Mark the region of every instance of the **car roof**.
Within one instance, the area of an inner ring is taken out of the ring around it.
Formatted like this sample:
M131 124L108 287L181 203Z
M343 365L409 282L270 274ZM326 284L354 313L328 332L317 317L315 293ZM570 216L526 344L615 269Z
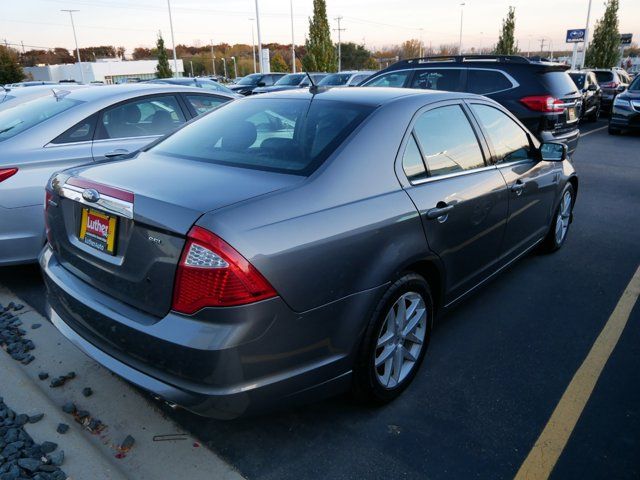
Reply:
M319 88L315 95L309 88L266 93L247 97L240 101L250 101L273 98L310 99L314 98L370 106L378 106L404 97L414 97L420 95L429 99L429 103L456 98L476 98L476 95L458 92L388 87L383 88L369 87L351 87L347 88L333 88L327 89Z
M234 96L224 92L216 91L209 91L196 87L182 86L178 86L170 84L134 83L136 84L107 85L103 86L71 90L67 98L90 102L97 100L102 100L110 98L116 100L121 97L125 99L131 96L140 95L162 93L185 92L220 95L230 98L235 98ZM61 91L65 90L65 86L61 86L55 90Z

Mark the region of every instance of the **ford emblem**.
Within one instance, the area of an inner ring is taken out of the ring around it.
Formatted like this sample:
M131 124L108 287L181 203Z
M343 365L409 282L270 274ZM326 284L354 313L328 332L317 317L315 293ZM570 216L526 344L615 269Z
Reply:
M99 192L94 189L85 189L82 194L83 199L89 202L95 203L96 202L100 199L100 195Z

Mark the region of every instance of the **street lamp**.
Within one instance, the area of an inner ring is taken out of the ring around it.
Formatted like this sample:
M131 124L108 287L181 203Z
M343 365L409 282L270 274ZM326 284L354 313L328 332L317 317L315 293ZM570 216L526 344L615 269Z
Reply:
M258 4L258 0L255 0L256 20L257 29L258 43L258 51L260 68L260 72L263 73L264 69L262 51L261 33L260 26L259 8Z
M237 65L236 58L237 57L233 56L230 58L233 60L234 66L234 79L237 79L238 75L237 70Z
M223 56L222 58L224 74L225 79L229 78L227 76L226 60Z
M84 83L84 74L82 66L81 58L78 46L77 38L75 28L73 17L73 13L80 11L78 10L63 9L60 11L68 12L70 16L71 22L74 38L77 54L78 62L80 70L81 78L81 82Z
M215 67L215 59L213 41L211 38L211 54L212 60L213 76L217 75L216 74Z
M253 59L253 63L254 73L257 73L256 56L256 50L254 32L254 18L248 18L251 23L252 44Z
M171 9L170 0L167 0L169 16L172 45L173 52L174 68L174 77L178 77L177 56L175 45L174 34Z
M461 3L460 2L461 9L460 24L459 43L459 55L462 55L462 41L463 21L463 11L464 11L463 7L465 6L465 2Z
M295 51L294 28L293 5L293 0L290 0L290 4L291 24L291 31L292 43L291 47L292 53L292 73L296 73L296 58Z

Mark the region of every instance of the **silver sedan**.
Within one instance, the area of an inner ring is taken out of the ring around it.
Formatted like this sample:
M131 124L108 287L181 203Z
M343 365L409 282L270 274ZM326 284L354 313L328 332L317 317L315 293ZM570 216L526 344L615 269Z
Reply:
M48 179L55 171L83 164L120 158L143 147L180 126L192 118L209 111L233 99L231 95L219 92L211 92L198 88L164 85L133 84L79 89L53 88L49 94L0 111L0 266L34 261L45 242L43 212L44 188Z

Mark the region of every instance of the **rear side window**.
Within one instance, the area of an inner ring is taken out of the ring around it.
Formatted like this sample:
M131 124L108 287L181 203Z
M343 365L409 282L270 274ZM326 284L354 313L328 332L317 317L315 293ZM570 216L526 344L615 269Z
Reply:
M467 117L459 105L452 105L434 109L426 112L417 120L414 129L416 137L420 143L429 172L430 176L436 176L459 172L485 166L483 155L474 132Z
M405 174L411 180L417 180L426 176L426 169L422 157L422 155L417 145L414 135L411 134L404 153L402 163Z
M411 84L411 88L427 89L431 90L458 91L460 88L460 69L429 69L427 70L417 70Z
M498 162L508 162L528 159L531 155L531 148L528 136L520 126L504 113L493 107L485 105L473 104L471 108L478 119L479 123L484 127L494 148Z
M502 72L495 70L486 70L468 69L467 80L467 91L471 93L480 94L486 94L506 90L512 88L513 86L511 82Z
M571 78L568 73L556 71L557 72L546 72L541 75L541 80L548 93L558 98L575 93L577 93L577 89L576 85Z
M412 71L400 71L398 72L393 72L382 75L366 83L366 87L404 87L408 77Z
M360 74L362 75L357 75L353 77L349 83L350 85L354 86L358 85L365 80L371 75L369 74Z
M97 119L97 115L92 115L92 116L82 120L52 141L51 143L58 144L74 143L88 141L92 140L95 129Z
M371 111L373 107L316 99L312 103L307 100L277 99L256 99L252 101L233 102L223 108L217 110L172 135L152 148L156 153L170 156L226 165L295 174L307 175L318 167L344 140Z
M174 96L154 96L124 103L106 110L99 121L97 138L104 139L125 138L162 135L170 132L185 122L185 118Z
M598 83L604 83L613 81L613 72L603 71L597 71L593 73L595 73Z
M213 96L205 95L201 95L196 94L192 95L186 95L186 99L196 112L197 116L210 111L216 108L224 103L228 100Z

